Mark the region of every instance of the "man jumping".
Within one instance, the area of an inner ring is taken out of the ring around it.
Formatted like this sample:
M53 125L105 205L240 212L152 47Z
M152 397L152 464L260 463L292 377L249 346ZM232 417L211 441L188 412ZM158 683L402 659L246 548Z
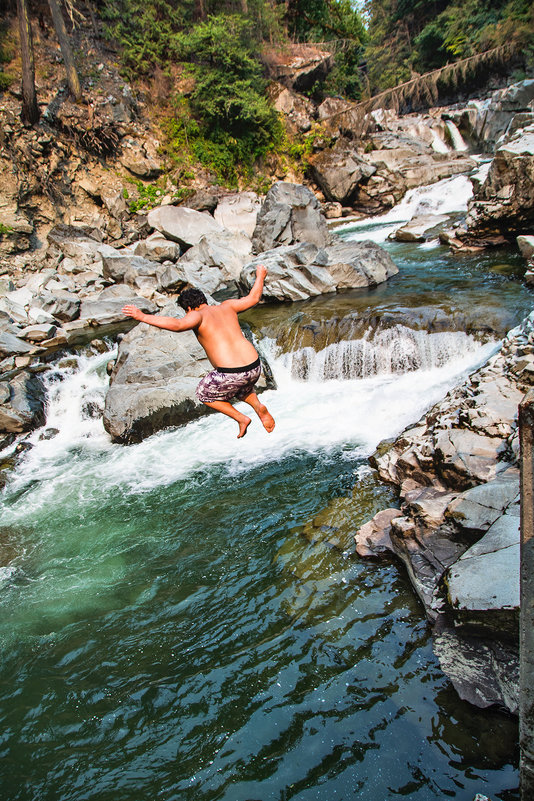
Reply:
M248 295L238 299L231 299L214 306L208 305L205 295L199 289L186 289L179 295L178 302L187 313L180 319L143 313L135 305L124 305L123 313L139 321L164 329L178 332L193 330L214 369L201 380L196 391L197 398L207 406L236 420L239 426L238 439L245 435L251 419L237 410L229 401L235 398L244 401L253 408L268 433L273 432L275 421L265 405L260 402L254 390L254 386L260 377L261 369L260 359L255 348L243 335L238 320L238 313L253 307L260 301L267 269L261 264L257 269L255 282Z

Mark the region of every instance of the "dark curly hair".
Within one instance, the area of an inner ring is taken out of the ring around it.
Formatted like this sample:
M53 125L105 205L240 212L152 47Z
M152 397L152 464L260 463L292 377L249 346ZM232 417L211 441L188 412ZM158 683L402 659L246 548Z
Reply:
M178 303L186 312L208 302L204 294L201 290L194 288L188 288L181 292L178 298Z

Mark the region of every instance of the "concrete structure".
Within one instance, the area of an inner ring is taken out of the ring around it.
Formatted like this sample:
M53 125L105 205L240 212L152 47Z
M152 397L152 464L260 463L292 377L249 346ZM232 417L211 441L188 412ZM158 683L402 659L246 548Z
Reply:
M534 797L534 390L530 390L520 404L519 415L521 450L521 528L520 607L520 746L521 750L520 765L520 785L522 801L532 801Z

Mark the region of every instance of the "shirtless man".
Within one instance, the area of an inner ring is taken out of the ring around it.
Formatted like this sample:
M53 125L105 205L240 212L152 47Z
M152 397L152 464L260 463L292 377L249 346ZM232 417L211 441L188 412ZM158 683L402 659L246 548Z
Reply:
M243 336L238 319L238 313L253 307L260 301L267 270L262 264L257 269L255 282L248 295L242 298L227 300L215 306L209 306L203 293L197 289L186 289L180 295L178 301L187 314L181 319L142 313L136 306L127 305L122 308L123 313L139 321L164 329L177 332L193 330L214 369L200 381L196 391L197 398L206 405L236 420L239 426L238 439L245 435L251 419L236 409L229 401L234 398L244 401L252 407L267 431L272 432L276 423L265 405L260 402L253 388L261 374L260 360L256 348Z

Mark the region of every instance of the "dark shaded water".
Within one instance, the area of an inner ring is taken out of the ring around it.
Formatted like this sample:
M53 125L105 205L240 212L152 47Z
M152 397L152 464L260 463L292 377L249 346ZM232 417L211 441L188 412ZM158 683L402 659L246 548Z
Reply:
M367 380L300 384L278 371L279 391L267 394L279 425L271 438L256 427L237 448L231 424L212 416L127 449L109 444L97 421L78 421L70 401L58 400L68 435L37 444L3 494L0 542L1 642L0 697L0 797L8 801L138 801L145 798L244 801L354 799L376 801L401 797L417 801L451 798L470 801L477 791L505 801L517 798L517 722L498 711L479 711L459 700L433 657L427 625L401 566L363 562L322 545L310 545L301 533L304 525L334 497L344 495L359 481L368 500L353 525L395 501L388 489L375 487L365 468L366 458L388 427L402 427L450 385L458 371L445 367L402 377L378 376ZM403 275L371 293L353 293L289 307L290 312L319 322L372 308L377 315L423 303L474 318L483 313L482 331L490 311L507 328L530 311L531 294L507 273L518 269L515 256L479 257L459 262L444 252L392 246ZM287 311L270 307L250 316L270 334L282 330ZM104 391L103 362L80 381L79 393ZM512 265L495 272L495 259Z

